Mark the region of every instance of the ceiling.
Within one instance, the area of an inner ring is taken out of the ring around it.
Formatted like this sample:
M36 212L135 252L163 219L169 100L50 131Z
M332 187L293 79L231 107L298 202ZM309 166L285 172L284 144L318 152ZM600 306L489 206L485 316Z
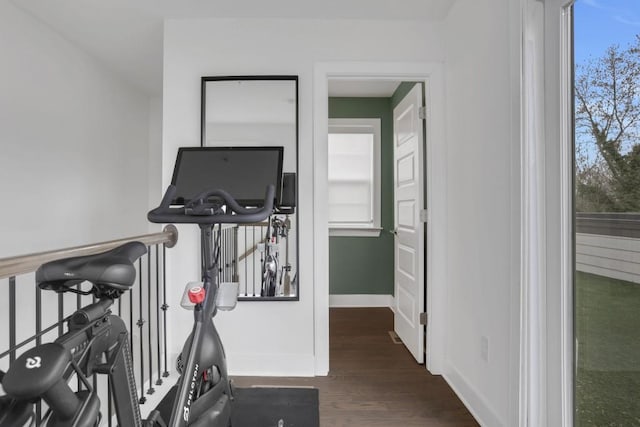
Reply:
M58 0L11 0L14 5L30 14L119 74L132 84L151 95L159 95L162 90L162 60L163 20L170 19L246 17L251 18L349 19L414 20L439 21L446 16L454 0L272 0L268 2L261 0Z
M386 98L391 97L401 82L392 80L366 79L330 79L328 83L328 93L330 97L375 97Z

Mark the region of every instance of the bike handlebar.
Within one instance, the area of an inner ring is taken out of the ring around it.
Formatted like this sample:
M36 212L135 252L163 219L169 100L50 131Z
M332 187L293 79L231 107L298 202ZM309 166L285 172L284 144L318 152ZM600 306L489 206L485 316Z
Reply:
M247 208L242 206L226 191L219 189L205 191L195 196L181 207L170 207L171 202L174 198L177 188L173 185L169 185L159 206L149 212L147 216L150 221L156 223L186 223L190 224L247 223L261 222L272 213L275 194L275 185L268 185L266 189L263 208ZM214 203L208 201L212 196L222 200L222 205ZM226 208L225 212L220 214L220 208L223 204Z

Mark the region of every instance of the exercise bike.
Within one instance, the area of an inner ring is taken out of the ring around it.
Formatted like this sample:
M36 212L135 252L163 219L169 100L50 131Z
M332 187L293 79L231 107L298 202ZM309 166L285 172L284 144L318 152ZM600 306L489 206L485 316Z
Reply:
M269 185L261 208L247 208L240 206L232 196L221 190L206 191L197 195L180 207L171 207L176 188L172 185L167 190L159 207L148 212L150 222L196 224L200 227L202 240L202 285L189 289L188 296L194 308L194 326L184 345L181 356L182 373L177 382L147 420L142 420L139 409L127 330L124 321L110 312L110 305L133 285L136 273L134 262L146 252L146 246L138 242L131 242L100 254L63 259L44 264L36 271L36 281L39 287L57 292L78 292L74 285L89 281L96 302L78 310L68 318L68 331L53 342L36 346L19 356L1 378L6 395L0 397L0 427L16 427L31 423L34 419L34 403L42 398L49 408L44 417L46 427L93 427L101 423L100 403L97 393L88 379L95 374L108 375L118 423L120 427L163 426L178 427L193 426L227 427L231 425L232 388L228 378L225 355L220 338L213 323L219 305L229 305L228 299L238 296L219 291L218 265L220 253L220 230L223 223L250 223L262 221L272 213L275 191L273 186ZM82 390L74 392L67 383L74 374L84 386Z

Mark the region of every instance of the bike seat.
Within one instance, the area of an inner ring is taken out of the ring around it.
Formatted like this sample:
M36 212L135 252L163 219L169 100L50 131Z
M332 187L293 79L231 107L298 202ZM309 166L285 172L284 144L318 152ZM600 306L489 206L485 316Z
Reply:
M62 292L79 283L86 281L90 282L99 287L117 290L126 290L132 286L135 280L136 274L134 263L139 257L147 252L146 246L139 242L129 242L111 250L99 254L60 259L43 264L36 270L36 283L42 289L47 289Z

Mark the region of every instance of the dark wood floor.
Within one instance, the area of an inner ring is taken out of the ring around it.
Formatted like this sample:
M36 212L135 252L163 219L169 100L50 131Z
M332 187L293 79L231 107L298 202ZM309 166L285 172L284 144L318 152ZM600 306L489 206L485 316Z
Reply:
M318 387L320 398L320 423L322 427L337 426L368 427L381 426L414 426L431 427L478 426L476 422L442 377L430 375L423 365L418 365L403 345L393 343L388 332L393 329L393 313L387 308L360 308L356 309L330 309L330 372L327 377L305 378L280 378L234 377L235 386L244 387L255 385L309 386Z

